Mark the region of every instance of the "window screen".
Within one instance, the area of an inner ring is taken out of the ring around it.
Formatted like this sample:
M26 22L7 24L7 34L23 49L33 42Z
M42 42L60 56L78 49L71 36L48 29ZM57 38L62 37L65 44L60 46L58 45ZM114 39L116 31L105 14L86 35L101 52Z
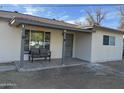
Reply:
M115 37L113 36L109 36L109 45L115 45Z

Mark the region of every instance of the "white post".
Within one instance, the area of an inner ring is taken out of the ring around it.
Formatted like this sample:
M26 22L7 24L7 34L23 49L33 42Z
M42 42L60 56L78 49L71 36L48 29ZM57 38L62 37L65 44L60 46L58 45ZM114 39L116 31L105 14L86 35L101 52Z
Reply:
M20 57L20 62L19 67L22 67L24 63L24 46L25 34L25 26L26 25L22 24L21 37L21 44Z
M66 32L68 31L64 30L63 33L63 42L62 53L62 57L61 64L64 64L65 50L65 46L66 40Z

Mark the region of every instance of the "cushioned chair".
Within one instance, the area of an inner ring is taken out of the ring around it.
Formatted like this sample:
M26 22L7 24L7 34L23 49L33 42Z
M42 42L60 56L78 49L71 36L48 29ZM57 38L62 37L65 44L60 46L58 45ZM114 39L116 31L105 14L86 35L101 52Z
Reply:
M34 59L35 58L45 58L45 59L49 58L49 63L51 60L51 54L50 50L43 48L31 48L30 52L29 53L29 61L31 57L31 60L33 63Z

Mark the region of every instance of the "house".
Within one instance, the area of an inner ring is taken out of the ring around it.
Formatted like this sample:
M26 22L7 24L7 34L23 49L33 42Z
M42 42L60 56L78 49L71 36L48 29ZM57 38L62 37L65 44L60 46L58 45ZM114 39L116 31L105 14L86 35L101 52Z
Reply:
M122 60L123 42L123 31L106 27L99 26L95 26L82 28L76 25L67 23L62 21L59 21L55 19L50 19L38 17L30 15L23 14L16 12L0 11L0 63L4 63L8 62L17 61L23 62L24 60L28 60L28 51L29 51L31 47L42 47L50 49L51 53L51 58L54 59L76 58L90 62L102 62L111 61ZM37 42L37 38L38 40L40 42Z

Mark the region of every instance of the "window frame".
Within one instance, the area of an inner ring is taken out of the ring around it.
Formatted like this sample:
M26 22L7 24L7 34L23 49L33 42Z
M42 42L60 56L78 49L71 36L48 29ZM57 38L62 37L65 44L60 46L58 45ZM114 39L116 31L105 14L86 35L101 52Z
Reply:
M103 45L108 46L115 46L116 41L116 37L115 36L103 35ZM104 43L105 41L104 42L105 38L105 37L109 37L108 38L107 44ZM115 41L110 41L113 40ZM113 42L114 42L114 43L113 44Z
M30 47L29 48L30 44L30 30L29 29L25 29L25 36L24 49L25 53L27 53L29 51ZM29 32L28 35L29 35L28 38L28 43L27 47L28 45L28 50L25 50L26 48L25 44L26 46L25 41L26 43L26 34L27 30Z
M46 31L39 31L39 30L30 30L30 29L25 29L25 31L28 30L29 31L29 44L28 44L28 50L26 50L24 49L25 53L28 53L31 48L31 45L30 45L31 39L32 37L31 34L32 34L32 31L34 33L36 32L36 33L43 33L43 48L45 48L45 41L46 41L45 38L46 37L46 33L49 33L49 49L50 49L50 42L51 42L51 32L46 32ZM25 45L24 46L25 47ZM26 32L25 32L26 33ZM26 37L25 37L26 38Z

